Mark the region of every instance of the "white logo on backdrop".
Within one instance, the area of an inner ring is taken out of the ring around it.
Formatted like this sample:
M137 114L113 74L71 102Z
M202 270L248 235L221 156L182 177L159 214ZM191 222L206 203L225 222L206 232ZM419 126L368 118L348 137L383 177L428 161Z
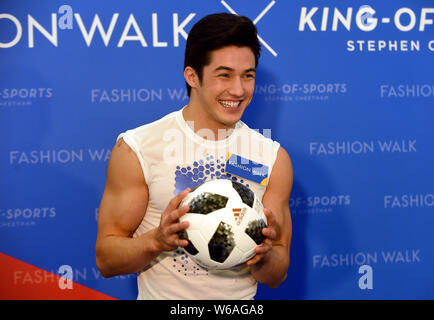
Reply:
M256 25L271 8L275 3L275 1L273 0L265 7L262 11L252 22ZM277 52L270 47L258 33L258 39L261 43L273 56L277 56ZM238 15L238 13L232 8L223 0L221 2L223 6L227 8L229 12L233 14Z

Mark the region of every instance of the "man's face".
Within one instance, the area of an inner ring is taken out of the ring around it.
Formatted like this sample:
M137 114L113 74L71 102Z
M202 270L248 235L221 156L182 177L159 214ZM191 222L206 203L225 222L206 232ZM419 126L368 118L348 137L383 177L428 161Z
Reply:
M197 89L199 103L209 117L209 120L221 127L233 127L236 122L240 120L245 109L251 101L254 92L255 82L255 58L253 53L249 47L243 47L229 46L211 52L210 57L210 63L203 68L202 79L200 86Z

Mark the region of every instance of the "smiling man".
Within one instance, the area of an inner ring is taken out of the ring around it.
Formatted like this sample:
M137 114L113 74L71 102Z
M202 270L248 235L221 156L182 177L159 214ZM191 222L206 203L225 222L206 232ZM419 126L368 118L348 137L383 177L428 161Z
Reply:
M96 261L101 274L106 277L138 272L138 299L253 299L257 289L257 281L276 288L285 280L289 264L289 253L292 231L289 202L293 179L291 161L286 151L276 142L251 129L240 120L254 93L256 68L260 54L260 46L255 25L248 18L224 13L206 16L194 25L188 36L185 53L184 74L189 96L188 105L156 121L120 134L111 154L107 171L107 181L99 211L96 247ZM221 178L232 179L250 187L264 203L268 226L261 230L266 239L263 244L255 248L256 255L244 264L229 270L207 270L194 263L182 249L189 244L187 240L179 239L179 232L189 227L187 222L179 223L179 218L188 211L189 207L179 207L180 203L192 188L208 180ZM229 170L227 162L229 154L261 165L261 182L252 181L249 176L238 176Z
M193 67L187 65L184 72L187 83L192 89L190 95L190 99L189 103L183 111L184 119L194 121L196 129L207 128L213 131L217 136L218 130L226 129L230 131L240 119L245 109L251 101L253 95L255 83L255 57L251 49L247 47L228 46L212 51L209 55L209 63L203 66L202 74L200 77Z

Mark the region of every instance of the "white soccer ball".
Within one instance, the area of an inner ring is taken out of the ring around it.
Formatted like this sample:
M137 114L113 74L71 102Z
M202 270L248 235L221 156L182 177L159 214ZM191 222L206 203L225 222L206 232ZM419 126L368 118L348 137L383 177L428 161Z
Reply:
M268 225L261 200L256 196L252 190L238 182L226 179L219 179L206 182L191 191L179 206L190 205L189 211L181 217L180 222L189 221L190 225L187 229L180 233L180 238L189 240L189 245L183 248L197 264L208 269L230 269L247 261L255 255L254 248L262 243L265 238L262 234L262 229Z

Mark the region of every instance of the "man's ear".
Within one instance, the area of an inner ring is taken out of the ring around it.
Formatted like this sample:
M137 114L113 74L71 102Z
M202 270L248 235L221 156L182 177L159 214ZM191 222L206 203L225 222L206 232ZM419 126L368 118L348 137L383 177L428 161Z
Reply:
M198 76L196 72L192 67L188 66L187 66L184 71L184 76L185 80L191 88L196 88L200 86L200 81Z

